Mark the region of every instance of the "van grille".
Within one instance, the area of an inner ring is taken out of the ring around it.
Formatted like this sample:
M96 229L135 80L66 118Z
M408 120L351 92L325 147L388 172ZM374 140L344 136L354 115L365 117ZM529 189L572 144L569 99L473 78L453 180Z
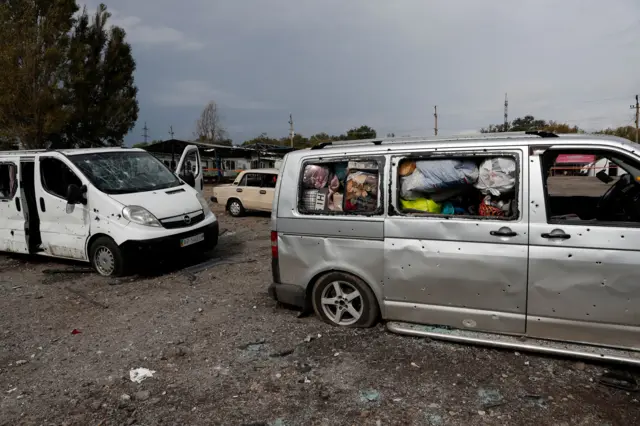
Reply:
M160 220L163 227L167 229L173 229L193 226L194 225L204 220L205 216L204 212L201 210L197 211L163 219Z

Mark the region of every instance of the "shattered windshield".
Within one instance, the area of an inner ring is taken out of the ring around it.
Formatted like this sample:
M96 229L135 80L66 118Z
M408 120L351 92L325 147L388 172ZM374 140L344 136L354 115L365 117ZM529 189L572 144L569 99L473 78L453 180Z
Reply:
M175 187L182 185L181 181L163 164L148 152L138 152L124 151L122 152L110 152L86 154L72 156L68 157L96 187L101 191L108 194L120 194L151 191Z

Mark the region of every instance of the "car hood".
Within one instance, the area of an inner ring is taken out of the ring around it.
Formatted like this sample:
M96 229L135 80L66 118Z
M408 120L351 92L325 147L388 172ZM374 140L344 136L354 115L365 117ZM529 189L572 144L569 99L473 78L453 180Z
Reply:
M125 206L135 205L140 206L146 209L159 219L176 216L203 209L201 205L191 188L186 188L184 184L182 187L138 193L124 194L114 194L109 196Z

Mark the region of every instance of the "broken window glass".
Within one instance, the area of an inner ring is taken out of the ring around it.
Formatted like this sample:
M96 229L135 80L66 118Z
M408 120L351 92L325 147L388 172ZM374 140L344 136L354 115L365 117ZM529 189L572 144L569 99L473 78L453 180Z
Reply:
M17 187L17 168L15 164L11 163L2 163L0 166L0 199L12 199L16 193Z
M76 174L62 161L56 158L45 158L40 159L40 167L41 181L44 189L51 194L58 197L67 200L68 186L72 184L79 186L83 184Z
M151 191L176 187L182 185L181 181L153 156L146 152L128 152L110 152L86 154L70 156L70 159L99 190L108 194L120 194Z

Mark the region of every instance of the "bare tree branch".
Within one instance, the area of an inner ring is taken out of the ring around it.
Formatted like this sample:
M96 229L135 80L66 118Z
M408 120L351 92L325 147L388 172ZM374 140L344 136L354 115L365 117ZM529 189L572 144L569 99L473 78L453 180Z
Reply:
M200 141L205 141L214 143L224 141L227 137L227 133L222 124L221 116L217 105L214 101L210 101L205 107L202 112L199 119L196 122L196 130L193 135Z

